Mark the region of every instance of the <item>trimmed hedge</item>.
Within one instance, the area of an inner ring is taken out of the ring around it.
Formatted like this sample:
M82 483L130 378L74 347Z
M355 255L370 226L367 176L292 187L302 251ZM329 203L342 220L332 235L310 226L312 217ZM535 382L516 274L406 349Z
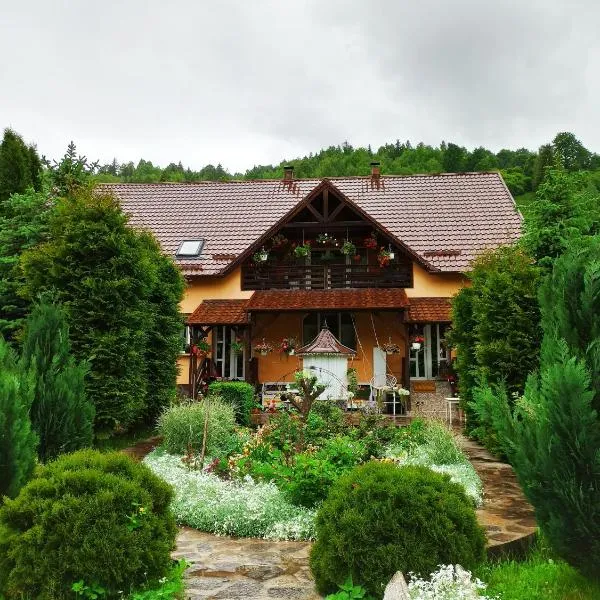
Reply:
M176 528L169 506L172 496L171 488L143 465L120 453L102 453L91 450L84 450L65 455L41 468L14 500L8 500L0 509L0 593L7 599L30 597L40 600L60 600L73 598L72 584L82 580L87 586L98 585L106 590L105 599L118 598L149 581L157 580L168 573L171 563L170 553L174 547Z
M231 404L234 408L237 423L246 426L250 424L250 414L252 409L255 405L255 394L253 386L245 382L233 382L214 382L210 384L208 389L209 393L219 396L226 402Z
M350 576L377 598L381 598L386 585L396 571L411 572L427 577L441 564L460 564L469 570L484 559L485 538L482 528L478 525L475 513L461 486L451 482L447 476L438 474L425 467L415 466L398 467L392 464L372 461L341 477L332 487L316 518L316 542L311 551L310 566L319 591L324 594L333 592Z

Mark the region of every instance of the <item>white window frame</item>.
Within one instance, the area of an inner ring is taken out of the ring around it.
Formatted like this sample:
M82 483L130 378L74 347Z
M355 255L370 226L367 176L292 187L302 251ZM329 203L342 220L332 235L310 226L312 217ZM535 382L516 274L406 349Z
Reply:
M423 324L423 335L425 342L419 350L413 350L410 345L410 358L411 368L413 363L415 364L415 371L416 375L412 375L412 368L410 369L411 375L411 379L420 379L424 380L439 379L439 373L443 362L449 363L450 359L450 354L447 348L445 355L442 355L442 349L440 331L440 327L447 324L437 322ZM432 350L435 350L438 358L438 373L434 378L433 373ZM419 353L424 351L424 374L419 373ZM432 326L436 328L436 349L432 349Z
M214 355L215 364L223 379L245 381L246 375L246 348L244 347L241 354L235 353L231 347L231 343L239 337L236 332L231 326L223 325L218 325L213 330L213 336L215 348ZM229 372L225 374L225 355L227 351L229 354ZM239 365L241 360L241 376L237 375ZM222 350L222 355L219 359L219 346Z

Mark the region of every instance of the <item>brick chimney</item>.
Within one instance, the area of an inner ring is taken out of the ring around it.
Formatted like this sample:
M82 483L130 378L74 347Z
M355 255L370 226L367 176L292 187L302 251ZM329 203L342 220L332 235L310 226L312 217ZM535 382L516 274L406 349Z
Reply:
M283 167L284 171L284 175L283 180L286 183L291 183L293 180L293 173L294 169L293 165L287 165Z
M376 161L370 162L371 170L371 188L375 187L379 190L380 184L380 162Z

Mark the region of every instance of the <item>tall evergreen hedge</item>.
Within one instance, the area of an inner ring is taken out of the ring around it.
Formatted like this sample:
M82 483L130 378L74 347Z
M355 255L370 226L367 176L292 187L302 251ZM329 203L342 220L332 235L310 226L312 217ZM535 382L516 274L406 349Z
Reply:
M163 322L156 316L161 312L177 312L182 289L181 276L171 275L171 279L161 279L159 272L163 259L156 245L149 247L148 236L128 226L127 216L122 212L118 202L109 192L79 186L73 195L58 201L49 221L49 241L25 253L21 260L26 280L25 293L32 297L43 291L51 290L67 312L73 351L78 360L89 360L90 368L86 381L87 394L96 407L96 430L103 432L114 432L127 428L147 415L148 394L156 394L150 387L157 381L174 389L173 353L165 355L163 364L155 359L152 367L147 363L155 348L157 331L172 344L179 339L181 323L171 318ZM161 400L151 399L155 412L157 403L164 403L166 394L163 389L160 395ZM157 299L165 301L159 308ZM149 379L152 370L153 384Z
M561 557L590 577L600 578L600 412L600 236L578 241L570 251L555 261L553 272L541 287L540 298L543 333L540 370L529 378L524 395L513 412L505 393L487 393L495 425L525 493L535 508L537 522L554 549Z

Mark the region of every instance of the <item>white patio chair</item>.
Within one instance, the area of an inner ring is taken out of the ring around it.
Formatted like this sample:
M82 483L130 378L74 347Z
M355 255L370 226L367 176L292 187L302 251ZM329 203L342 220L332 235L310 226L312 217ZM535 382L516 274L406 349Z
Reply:
M395 417L396 411L396 401L397 379L395 376L388 374L375 374L370 381L370 401L376 401L380 394L392 393L393 397L393 414ZM384 398L384 402L387 403L387 402Z

